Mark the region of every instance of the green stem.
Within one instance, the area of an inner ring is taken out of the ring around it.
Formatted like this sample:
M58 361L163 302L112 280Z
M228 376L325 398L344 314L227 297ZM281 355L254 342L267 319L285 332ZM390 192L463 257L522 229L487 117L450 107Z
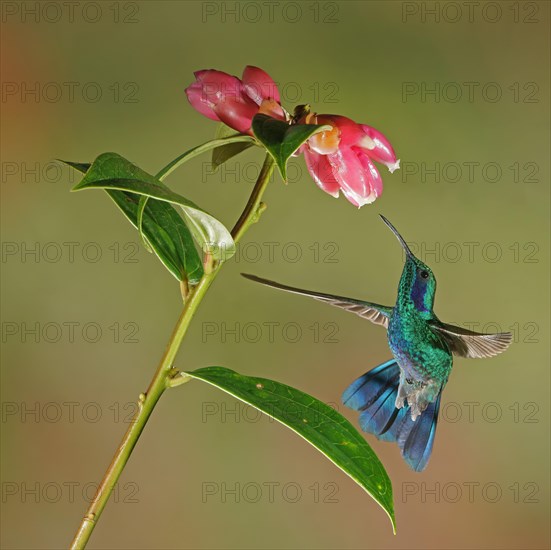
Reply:
M244 142L257 143L256 139L251 136L238 134L239 135L211 140L194 148L191 149L177 157L157 173L155 177L161 181L165 178L182 164L195 157L211 149L225 145L229 143Z
M71 544L71 550L84 549L99 518L108 501L109 497L123 470L158 400L169 385L174 371L173 366L174 360L193 317L204 296L223 265L221 262L209 273L204 275L199 284L191 290L156 372L145 394L139 396L138 409L102 480L95 497L89 507ZM232 236L237 243L251 224L257 220L262 208L261 199L274 168L274 162L268 154L251 195L244 210L232 231Z
M252 223L255 223L265 207L261 201L264 192L269 182L275 166L275 162L269 153L267 154L263 165L254 188L250 196L246 206L231 232L233 239L237 243Z

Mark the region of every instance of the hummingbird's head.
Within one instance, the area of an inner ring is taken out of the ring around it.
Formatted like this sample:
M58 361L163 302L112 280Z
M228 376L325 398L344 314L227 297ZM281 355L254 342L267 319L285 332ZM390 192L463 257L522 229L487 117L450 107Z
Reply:
M405 301L405 303L413 305L418 312L424 317L428 318L432 316L432 312L436 287L436 280L431 269L414 255L403 238L392 224L384 216L380 215L385 224L387 225L397 238L405 251L406 259L399 285L398 292L398 301Z

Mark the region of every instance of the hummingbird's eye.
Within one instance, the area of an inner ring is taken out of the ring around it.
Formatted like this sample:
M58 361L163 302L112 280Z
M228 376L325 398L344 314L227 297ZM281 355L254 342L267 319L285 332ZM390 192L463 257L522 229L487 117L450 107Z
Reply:
M429 273L425 270L422 270L420 273L421 278L426 279L430 278L429 277Z

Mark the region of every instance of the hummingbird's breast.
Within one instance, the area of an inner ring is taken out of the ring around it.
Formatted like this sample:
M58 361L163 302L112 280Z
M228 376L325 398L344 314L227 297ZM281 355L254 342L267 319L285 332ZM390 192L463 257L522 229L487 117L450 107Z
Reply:
M452 355L438 334L433 331L427 321L414 315L405 315L396 310L391 316L387 333L389 346L405 377L422 383L429 379L437 381L443 385L447 380L452 367Z
M413 420L420 416L430 403L434 402L446 383L452 367L452 356L446 345L437 334L433 332L427 321L410 312L406 315L402 315L395 309L391 316L387 333L389 346L400 368L400 380L395 405L399 409L407 405L410 409L410 413Z

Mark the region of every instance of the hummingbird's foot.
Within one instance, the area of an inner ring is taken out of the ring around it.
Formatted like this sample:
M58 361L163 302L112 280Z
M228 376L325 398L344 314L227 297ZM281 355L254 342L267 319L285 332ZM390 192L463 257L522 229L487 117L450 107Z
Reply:
M408 395L408 390L407 386L410 384L406 381L405 385L402 381L399 385L397 396L395 402L395 406L398 410L399 409L403 408Z
M410 411L411 417L413 421L422 414L427 407L429 403L423 398L424 396L418 391L408 396L408 402L410 406Z
M398 391L399 397L405 392L407 403L410 407L410 414L413 421L414 421L427 409L428 405L435 400L441 387L438 383L419 381L412 386L404 388L404 392Z

